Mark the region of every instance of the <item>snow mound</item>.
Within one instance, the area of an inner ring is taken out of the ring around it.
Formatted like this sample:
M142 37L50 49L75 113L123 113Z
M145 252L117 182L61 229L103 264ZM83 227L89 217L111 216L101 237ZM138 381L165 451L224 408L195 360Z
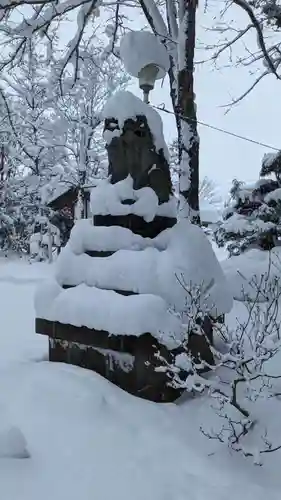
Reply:
M243 301L247 297L252 300L257 300L257 290L260 285L266 281L268 286L281 276L281 248L278 247L269 252L256 249L252 249L238 256L232 257L221 262L222 267L235 299ZM260 294L258 300L260 303L267 299Z
M129 229L118 226L112 226L111 228L100 226L94 226L91 220L87 219L80 219L82 220L77 220L72 230L68 244L73 253L79 255L87 251L115 251L121 249L132 249L139 250L145 248L147 245L147 239L135 234Z
M56 283L48 283L37 291L35 298L35 306L37 315L41 318L66 324L71 324L78 327L84 326L98 330L104 330L109 332L113 335L130 335L139 336L145 333L149 332L161 343L172 349L178 346L183 340L181 321L173 314L167 310L167 304L161 297L146 294L138 295L133 295L126 297L111 290L105 290L81 284L73 288L67 289L60 288Z
M31 457L27 448L27 444L24 436L20 430L16 427L12 427L5 431L0 432L0 458L6 458L23 459Z
M152 33L147 31L131 31L122 38L120 46L120 55L125 67L126 71L134 77L138 77L141 70L147 65L154 64L158 66L159 70L158 69L157 79L162 79L166 74L169 68L169 56L167 51L163 44L160 42L159 38Z
M157 237L158 245L161 241L161 237L165 238L169 237L167 246L167 250L163 253L161 277L163 290L169 290L172 286L174 297L174 302L180 310L184 310L189 303L188 294L185 290L195 287L199 287L201 294L201 308L216 317L231 311L233 300L232 294L229 290L224 274L215 254L211 244L204 232L199 226L192 224L187 220L182 220L176 224L173 228L165 231ZM181 286L175 287L175 280L184 284L184 287Z
M104 119L114 119L118 120L119 131L116 127L113 131L105 130L104 138L108 145L113 138L121 135L125 121L129 119L135 120L139 116L145 116L154 140L155 147L157 152L163 150L165 156L168 162L169 160L169 153L164 139L163 128L163 124L160 116L157 111L130 92L128 91L118 91L107 101L102 114Z
M151 222L156 215L167 216L176 218L176 200L172 195L168 202L159 205L158 198L156 194L152 188L146 187L136 190L133 189L133 178L129 175L126 179L115 184L111 184L107 179L100 182L98 187L94 188L91 193L91 213L94 215L123 215L134 214L143 217L146 222ZM132 205L123 204L122 201L130 199L135 201Z

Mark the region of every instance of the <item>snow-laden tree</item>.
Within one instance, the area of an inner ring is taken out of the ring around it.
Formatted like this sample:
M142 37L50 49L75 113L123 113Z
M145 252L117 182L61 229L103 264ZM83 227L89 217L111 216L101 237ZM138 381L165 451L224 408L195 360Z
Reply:
M83 43L94 26L97 19L101 13L111 21L107 29L110 39L103 54L114 53L118 55L117 44L121 29L126 29L127 20L130 15L130 7L138 8L142 15L143 22L148 24L153 33L158 37L168 50L170 62L169 73L170 93L173 110L175 114L178 133L180 164L180 189L182 204L182 213L194 222L199 222L199 204L198 195L199 173L199 142L194 94L194 61L197 0L165 0L161 2L154 0L116 0L109 3L105 0L87 0L63 1L57 4L50 0L35 2L28 0L18 0L12 3L6 0L0 0L1 37L4 43L10 45L10 50L3 52L1 69L19 65L31 36L39 41L45 40L48 45L47 56L54 69L60 83L70 67L73 80L77 80L81 63L83 59ZM65 21L70 13L76 17L76 30L59 57L55 49L59 46L58 42L60 33L59 26L60 22ZM22 9L26 9L24 19L16 14Z
M73 187L83 186L95 177L101 176L105 161L105 147L102 135L102 122L101 111L107 99L114 91L125 87L129 78L120 71L121 62L109 52L105 57L104 45L93 35L83 47L83 61L79 67L79 74L75 86L66 78L64 82L64 94L60 94L60 85L47 65L45 55L35 48L34 38L29 41L29 48L24 52L23 57L18 66L9 72L2 72L1 104L6 115L5 130L9 137L9 156L12 160L15 176L13 189L18 193L17 199L14 203L18 206L26 222L26 230L29 235L35 230L43 235L48 231L48 216L50 211L46 205L50 198Z
M68 162L72 165L72 180L69 176L68 182L72 181L75 186L87 184L91 184L93 178L103 176L106 159L106 154L104 142L102 138L102 129L103 125L102 110L107 100L116 91L123 89L127 86L129 78L122 70L121 62L112 55L105 58L102 44L96 40L90 40L83 48L83 62L80 66L79 75L75 86L65 86L63 95L58 94L58 98L52 102L52 117L54 121L56 130L60 133L64 130L65 144Z
M54 178L60 177L64 169L64 163L66 159L66 152L63 142L63 138L59 137L58 131L54 129L54 124L51 116L52 104L56 96L50 97L48 78L48 73L44 58L35 48L34 43L31 39L29 45L18 67L1 75L2 83L0 94L2 106L6 113L6 134L8 138L7 144L13 177L9 176L6 180L6 185L13 194L13 211L16 215L13 226L13 233L19 249L28 249L30 235L39 219L42 229L47 223L46 216L44 223L42 218L46 215L41 200L41 190L45 183Z
M245 97L268 75L274 75L279 81L281 77L280 67L281 59L280 53L281 43L280 33L281 23L281 4L280 0L223 0L220 5L220 14L216 13L219 7L215 6L216 11L212 19L215 18L213 27L214 34L211 41L206 47L212 54L211 58L215 61L216 65L228 66L230 61L232 66L243 66L250 71L253 80L250 86L230 104L234 104L239 102ZM254 34L256 46L249 50L249 44L252 44L251 34ZM210 1L205 4L211 13L214 6Z
M15 180L17 173L17 164L14 160L12 152L16 146L16 142L13 134L10 128L6 106L0 101L0 250L6 252L10 250L18 250L21 246L18 235L18 229L20 232L20 215L17 209L18 203L18 192L15 184Z
M207 201L208 203L216 208L220 207L222 203L222 199L217 185L212 179L207 176L205 176L201 181L200 179L199 188L199 200L203 201Z
M230 193L230 198L225 208L223 216L223 221L219 226L215 233L216 241L220 247L226 245L230 255L237 255L251 247L255 247L265 250L270 250L279 244L279 237L281 233L281 192L279 180L265 177L252 184L246 184L240 181L234 180L232 186ZM264 168L264 164L270 160L266 158L263 163L261 174L270 174L269 170Z
M47 68L43 57L36 50L34 44L31 40L28 49L18 67L14 70L1 76L5 90L1 90L1 98L7 112L9 129L15 143L15 147L10 149L13 160L17 162L18 168L39 178L44 175L51 174L53 167L65 158L65 150L53 128L53 123L51 117L52 101L55 97L50 97Z

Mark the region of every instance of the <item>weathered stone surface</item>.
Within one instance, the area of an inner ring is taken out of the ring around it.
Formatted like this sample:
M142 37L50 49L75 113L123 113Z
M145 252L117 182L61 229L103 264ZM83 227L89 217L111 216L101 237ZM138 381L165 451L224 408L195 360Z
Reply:
M121 336L111 335L107 332L94 330L83 327L77 327L49 321L38 318L36 322L36 332L49 336L49 357L50 361L69 363L78 366L95 371L128 392L142 398L157 402L171 402L178 398L182 391L171 388L167 383L168 379L167 374L161 371L157 372L155 368L163 363L154 355L158 352L168 363L172 361L173 353L169 351L148 333L138 336Z
M141 115L136 120L130 119L126 120L123 127L121 135L113 138L107 146L109 165L108 173L111 177L111 181L113 184L126 178L130 174L134 182L133 186L135 190L145 187L151 187L157 195L160 203L167 202L172 192L172 184L170 174L169 166L162 149L157 153L153 138L145 116ZM104 129L110 131L119 129L118 120L106 119Z

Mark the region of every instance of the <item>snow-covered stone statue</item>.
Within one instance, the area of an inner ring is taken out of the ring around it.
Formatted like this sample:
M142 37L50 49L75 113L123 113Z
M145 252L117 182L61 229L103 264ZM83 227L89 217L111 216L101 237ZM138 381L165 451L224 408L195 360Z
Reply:
M133 180L133 189L137 190L146 187L151 187L157 195L160 204L168 201L172 192L172 185L170 176L168 151L164 140L162 122L158 113L151 107L129 92L119 92L108 101L104 111L105 124L104 129L104 135L107 145L109 168L108 172L113 183L123 180L130 175Z
M148 105L128 92L121 92L111 98L104 110L105 127L104 135L107 145L109 164L109 178L101 181L92 189L90 202L93 219L77 220L68 243L59 256L54 280L43 285L37 292L35 303L37 316L36 331L49 336L50 360L66 362L94 370L130 393L157 402L174 401L181 393L169 384L169 376L162 369L164 359L169 364L187 348L196 360L203 359L208 365L214 362L209 345L212 333L212 326L200 329L198 321L221 316L230 310L232 301L225 278L210 243L202 230L187 220L177 221L177 205L172 189L167 153L160 116ZM198 319L198 306L202 315ZM195 319L190 327L190 317ZM195 304L193 294L197 294Z
M108 102L103 112L105 122L104 133L108 155L108 181L101 183L94 193L92 207L95 225L119 225L129 228L143 236L155 238L161 231L173 226L176 222L176 201L173 195L169 166L169 157L164 138L162 122L158 113L151 107L129 92L123 91L115 94Z

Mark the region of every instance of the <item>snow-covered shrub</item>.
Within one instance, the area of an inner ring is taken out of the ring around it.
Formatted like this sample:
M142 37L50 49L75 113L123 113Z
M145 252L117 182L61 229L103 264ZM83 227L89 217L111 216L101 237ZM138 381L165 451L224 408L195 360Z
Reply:
M209 429L206 424L200 429L208 439L215 439L237 452L241 452L246 457L252 457L255 463L261 465L262 455L281 449L281 441L268 434L265 423L256 419L256 408L260 399L279 398L281 375L280 365L281 349L280 304L281 296L281 286L278 279L268 280L269 272L258 279L254 277L249 285L256 291L255 300L244 294L245 317L236 320L236 324L232 325L216 323L214 333L214 345L209 345L216 364L210 366L203 359L199 360L194 358L188 349L188 340L185 349L176 356L172 365L168 365L163 359L163 365L160 369L166 371L170 377L170 383L173 387L183 389L194 394L204 394L210 398L210 403L217 417L214 426ZM200 323L194 319L201 316L201 290L191 288L190 293L193 297L193 304L187 313L185 324L187 332L194 332L200 335L205 335ZM204 366L209 371L202 373Z
M259 248L265 250L270 250L278 244L278 238L280 234L281 206L281 190L279 181L268 178L264 178L252 184L245 184L234 179L230 195L230 200L224 211L222 224L220 223L215 233L216 242L220 246L226 245L230 255L237 255L249 248Z
M29 241L29 251L30 257L32 261L44 261L48 260L51 262L54 248L60 248L60 237L59 230L53 225L49 221L47 216L37 217L34 227L34 231L31 235Z

